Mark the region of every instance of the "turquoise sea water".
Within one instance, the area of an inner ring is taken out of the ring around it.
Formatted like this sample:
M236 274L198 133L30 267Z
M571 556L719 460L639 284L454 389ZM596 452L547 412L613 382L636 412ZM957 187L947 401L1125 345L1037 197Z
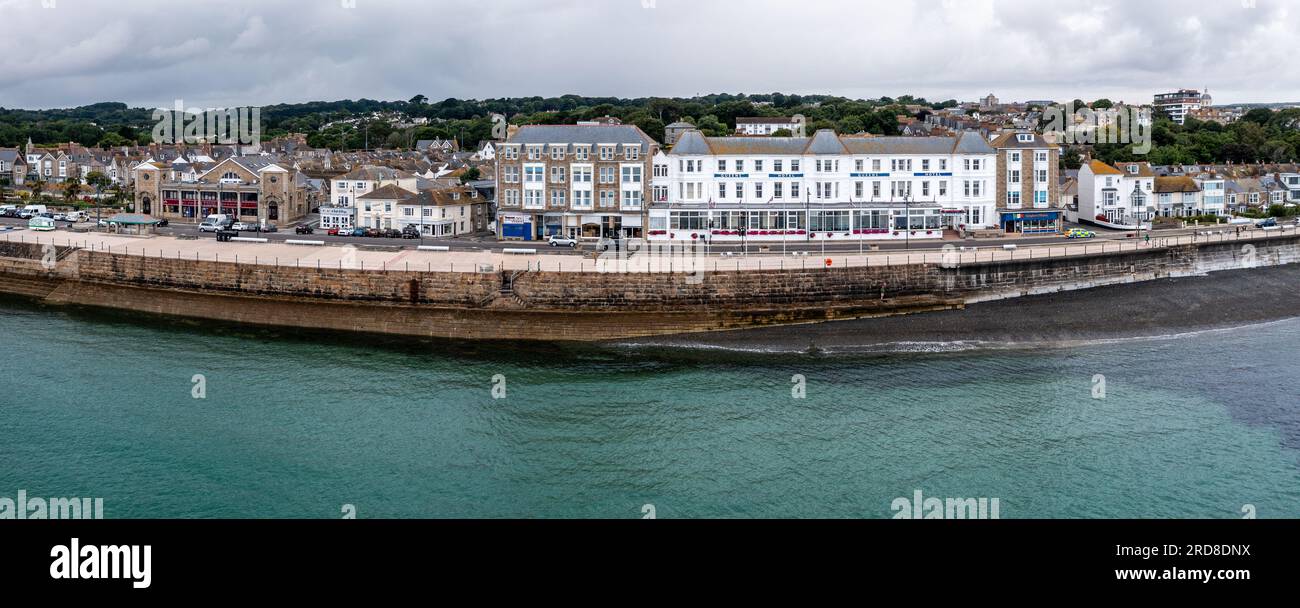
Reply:
M890 517L894 497L998 497L1002 518L1235 518L1251 503L1260 517L1300 517L1300 320L1174 337L1033 348L980 348L966 351L823 355L626 346L563 347L392 341L216 327L49 309L4 299L0 314L0 495L103 497L108 518L340 518L344 504L355 505L357 517L642 517L642 505L653 504L658 517ZM206 377L206 399L192 399L193 375ZM806 399L791 398L796 374L806 377ZM1106 378L1106 399L1093 399L1093 378ZM504 376L505 399L493 399L494 381Z

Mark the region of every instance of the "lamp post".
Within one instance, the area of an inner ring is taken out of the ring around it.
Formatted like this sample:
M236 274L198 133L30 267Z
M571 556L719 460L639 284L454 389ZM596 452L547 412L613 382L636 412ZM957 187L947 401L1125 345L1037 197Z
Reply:
M910 250L910 235L911 231L910 210L910 192L904 195L905 207L905 250Z

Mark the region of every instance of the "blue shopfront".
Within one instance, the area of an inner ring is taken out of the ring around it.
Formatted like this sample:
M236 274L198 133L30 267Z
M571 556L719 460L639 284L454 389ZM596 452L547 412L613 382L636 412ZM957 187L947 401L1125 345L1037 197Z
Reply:
M1013 210L999 210L1001 229L1007 233L1034 234L1053 234L1061 232L1063 210L1037 210L1028 212Z

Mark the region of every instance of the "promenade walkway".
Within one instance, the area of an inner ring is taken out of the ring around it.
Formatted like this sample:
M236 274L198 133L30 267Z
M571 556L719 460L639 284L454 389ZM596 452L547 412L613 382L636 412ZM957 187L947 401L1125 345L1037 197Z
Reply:
M0 233L0 240L74 247L135 256L277 266L399 271L482 272L530 270L568 272L705 272L930 264L954 266L984 262L1041 259L1164 248L1195 243L1241 241L1245 247L1250 240L1296 235L1295 225L1269 230L1220 227L1190 234L1166 237L1156 233L1149 239L1094 239L1062 244L1020 245L1012 249L1002 244L959 242L946 245L942 250L847 253L784 255L779 252L738 255L705 255L702 250L657 246L629 254L608 253L596 258L549 253L541 246L535 254L510 254L494 251L419 251L411 249L372 249L354 246L293 245L281 243L217 242L214 238L187 239L159 236L145 238L96 233L13 231Z

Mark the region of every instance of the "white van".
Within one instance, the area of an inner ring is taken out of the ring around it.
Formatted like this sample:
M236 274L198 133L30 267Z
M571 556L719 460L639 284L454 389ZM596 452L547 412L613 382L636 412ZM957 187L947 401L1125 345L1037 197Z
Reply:
M30 212L34 215L40 215L44 214L48 212L47 205L33 204L24 207L24 211Z

